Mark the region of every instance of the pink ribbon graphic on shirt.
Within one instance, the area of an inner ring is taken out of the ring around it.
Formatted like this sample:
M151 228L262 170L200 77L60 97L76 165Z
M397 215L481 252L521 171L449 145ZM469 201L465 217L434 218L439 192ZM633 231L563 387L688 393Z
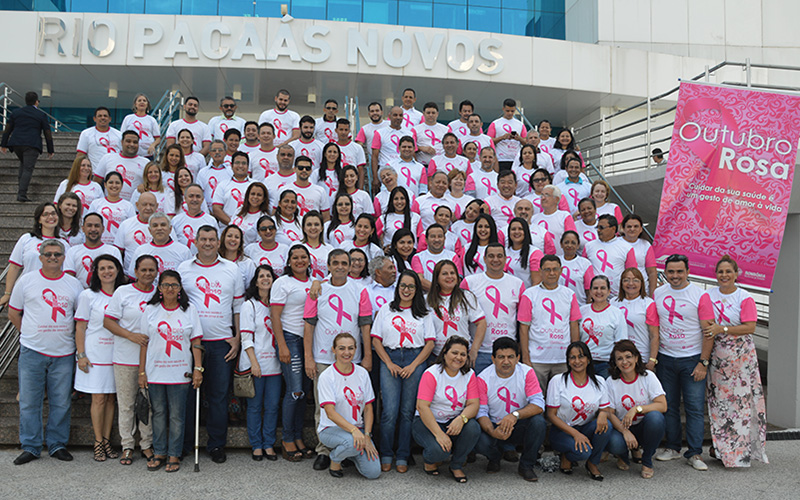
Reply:
M592 231L588 230L583 233L584 240L589 241L593 241L597 238L596 234Z
M333 310L336 311L337 315L336 322L341 327L343 318L345 318L349 321L352 321L352 316L345 311L344 308L342 299L336 294L332 294L328 299L328 303Z
M442 317L443 325L443 336L446 338L448 335L448 330L451 328L457 331L457 324L453 321L451 316L449 314L448 310L442 305L440 305L439 308Z
M243 204L244 200L244 196L238 188L233 188L231 191L231 196L236 200L237 204L237 208L241 208Z
M86 194L79 190L77 190L73 192L78 196L81 201L81 205L82 205L84 209L88 209L89 205L86 200Z
M337 190L337 186L334 185L335 177L329 176L325 181L326 186L328 187L329 195L329 196L333 196Z
M145 309L147 304L147 301L141 301L139 304L139 306L140 312L144 312Z
M167 178L166 183L169 189L171 189L174 193L174 179L172 178Z
M106 148L108 154L109 153L116 152L116 150L111 144L108 138L104 137L100 137L98 140L98 143Z
M514 215L510 207L506 206L501 206L500 209L501 213L507 217L507 222L510 222L514 217Z
M310 255L311 259L312 277L319 277L320 279L324 278L324 274L320 267L319 262L316 256L312 252Z
M309 151L305 148L301 148L301 155L306 156L310 158L310 156Z
M623 312L623 314L627 324L631 327L634 327L634 325L628 318L628 311L627 307L623 306L620 306L620 308Z
M462 126L458 127L458 129L459 135L466 136L468 133L468 131L466 127Z
M273 121L273 125L275 126L276 134L277 138L279 138L283 135L288 135L287 132L282 129L282 124L280 120L281 119L275 118Z
M445 396L451 404L451 410L455 410L459 407L463 407L463 403L460 402L458 398L458 394L456 390L453 386L446 386L444 390L444 394Z
M669 313L668 320L670 324L673 324L674 319L676 318L680 320L684 319L682 315L676 311L676 303L675 299L671 296L666 296L662 303L664 307ZM668 305L668 300L671 301Z
M299 209L301 216L311 210L303 194L298 192L296 193L297 205Z
M115 167L115 169L122 177L124 183L130 186L132 186L132 185L131 181L127 178L127 171L125 166L121 164L120 164Z
M522 179L526 187L528 187L528 191L530 191L530 180L531 174L526 173L522 173L521 176Z
M212 292L210 284L208 280L205 277L201 276L196 279L196 285L199 290L204 293L204 306L209 307L210 300L215 300L219 305L220 299L217 295Z
M719 314L718 313L717 323L722 323L723 321L728 323L732 323L730 318L725 314L726 307L722 301L715 301L714 304L715 308Z
M596 254L597 258L601 261L601 272L605 272L606 267L614 269L613 265L608 262L608 257L606 251L603 249L599 249Z
M195 236L194 231L192 227L188 225L186 225L183 229L183 233L184 235L187 239L187 246L190 247L194 244L195 240Z
M497 395L499 399L505 403L505 410L507 414L511 412L511 407L520 408L520 405L511 398L509 389L506 387L500 387L497 391Z
M450 162L446 162L444 166L445 171L449 173L451 171L456 168L454 164Z
M353 390L346 385L343 391L346 400L351 407L352 411L352 417L353 421L357 422L360 408L360 406Z
M404 318L396 316L392 320L392 325L400 334L400 347L403 347L406 340L413 343L413 338L407 328Z
M554 325L556 318L559 320L563 320L563 317L559 314L556 311L555 305L552 299L548 298L542 299L542 306L544 310L550 313L550 317L549 319L550 323Z
M140 245L142 245L146 243L147 242L147 238L145 234L140 230L136 230L134 233L133 238L136 243Z
M430 129L426 129L423 134L431 140L431 146L435 146L435 144L441 142L436 136L434 132Z
M575 280L571 279L571 269L565 266L563 267L562 268L562 276L564 279L564 286L568 287L573 286L577 286L577 284Z
M540 197L531 200L534 207L538 209L541 213L542 210L541 203L541 199ZM546 227L546 222L545 225Z
M493 192L497 192L497 189L492 186L491 183L490 179L486 177L482 177L484 178L481 178L481 184L485 186L488 189L487 194L490 196Z
M348 162L347 158L344 152L341 152L341 161L344 166L352 164L349 162ZM333 142L335 141L330 141Z
M394 226L396 230L399 230L403 228L403 224L404 225L402 220L397 220L394 222Z
M501 310L507 314L509 313L508 307L501 303L501 294L499 290L494 286L488 286L485 292L485 295L489 301L494 305L492 315L496 318L498 317L500 310ZM492 296L489 291L493 291L494 293Z
M577 207L580 200L578 194L577 190L571 187L568 191L569 196L572 198L573 202L573 206Z
M271 173L269 160L266 158L260 158L259 161L259 166L263 168L265 173L265 177L266 177Z
M228 131L228 125L225 123L220 123L219 127L223 134Z
M59 312L62 316L66 317L66 310L59 305L58 300L56 293L52 290L48 288L48 289L43 290L42 295L44 302L52 308L51 317L52 321L56 323Z
M335 142L336 138L334 133L332 129L328 128L323 128L323 132L329 143L330 142Z
M513 131L513 129L510 124L503 124L502 127L503 130L507 133L511 134Z
M471 233L468 228L467 230L466 228L461 230L461 236L468 244L471 243Z
M572 399L572 407L576 414L576 416L571 420L574 422L581 420L588 420L589 417L585 410L585 404L583 400L578 396L574 396Z
M182 347L176 336L173 335L172 330L170 326L167 322L163 321L158 324L157 329L161 337L166 341L165 352L168 357L171 357L171 352L172 346L176 348L180 351L182 351Z
M411 128L413 125L410 118L410 114L405 112L404 111L403 119L407 128Z
M426 261L426 269L432 274L434 270L436 264L434 261L430 260Z
M408 186L410 187L415 184L417 183L412 177L412 173L408 167L401 167L400 172L401 170L401 173L405 178Z
M399 152L399 141L400 137L394 134L393 133L390 137L390 141L395 145L397 151Z
M260 258L259 263L260 265L264 264L272 266L272 264L268 257L265 256Z
M285 232L286 235L292 242L300 240L300 237L296 232L291 229L286 229Z
M626 394L622 396L621 400L621 404L626 410L630 410L631 409L636 405L634 400L631 396Z
M145 130L143 126L140 121L136 120L132 122L132 126L135 128L138 133L140 139L144 136L149 136L149 135Z
M116 222L113 217L113 212L111 208L107 207L102 207L101 212L102 216L106 219L107 223L106 231L111 231L113 227L118 229L120 224Z
M153 256L156 260L158 264L158 270L159 274L165 270L164 262L163 262L162 258L158 255L153 255Z
M589 341L593 341L599 347L599 339L597 335L594 330L594 324L592 318L588 318L583 321L582 327L584 331L587 335Z
M210 188L211 186L212 192L212 199L214 195L218 184L218 180L214 177L210 177L208 180L208 184Z
M81 258L82 265L87 272L90 272L92 266L93 260L91 256L87 255Z
M375 298L375 303L378 308L387 303L386 297L378 296Z
M481 271L485 271L484 265L480 262L480 257L478 253L477 252L473 260L474 262Z
M337 242L340 244L344 241L345 237L344 233L341 230L337 229L335 230L334 231L334 236Z

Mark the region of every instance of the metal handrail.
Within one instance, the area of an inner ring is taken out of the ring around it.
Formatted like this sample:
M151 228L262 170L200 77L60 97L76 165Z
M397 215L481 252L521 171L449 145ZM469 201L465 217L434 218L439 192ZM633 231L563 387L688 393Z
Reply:
M166 90L155 106L151 111L151 115L155 118L161 134L162 139L166 137L167 130L172 120L172 116L176 110L183 106L184 102L184 97L180 90L170 91L172 90ZM166 145L166 140L161 140L154 153L154 158L158 159L162 151Z
M19 352L19 333L9 319L0 332L0 379L4 376L8 369ZM9 268L9 264L0 273L0 282L6 278Z
M19 107L23 107L23 104L17 102L10 96L14 94L24 100L24 96L4 82L0 82L0 89L2 89L2 95L0 95L0 99L2 99L2 127L4 130L7 124L9 103L13 104ZM60 127L70 132L78 132L65 124L50 114L40 108L39 108L53 123L54 132L58 132Z

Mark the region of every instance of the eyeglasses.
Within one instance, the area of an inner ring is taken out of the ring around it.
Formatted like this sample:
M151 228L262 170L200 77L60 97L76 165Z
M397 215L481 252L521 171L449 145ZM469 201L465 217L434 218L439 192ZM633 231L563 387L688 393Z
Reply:
M60 252L46 252L42 254L40 254L47 258L53 258L51 257L59 258L64 256L64 253Z
M225 109L232 109L236 107L236 104L223 104L221 107Z
M598 231L607 229L611 227L612 226L602 226L598 224L597 227L597 229Z
M326 110L330 110L334 111L338 110L338 107L334 107L336 106L332 107L325 107Z
M178 283L162 283L158 286L163 289L170 289L175 290L180 288L182 284Z
M312 166L308 165L299 165L294 167L298 170L305 171L310 171L312 170Z
M416 285L414 284L407 284L403 283L398 285L399 289L414 290L416 289Z
M277 228L274 225L272 226L260 226L258 229L258 230L264 232L269 231L273 231Z
M536 183L542 183L547 181L547 179L545 178L533 178L533 182Z

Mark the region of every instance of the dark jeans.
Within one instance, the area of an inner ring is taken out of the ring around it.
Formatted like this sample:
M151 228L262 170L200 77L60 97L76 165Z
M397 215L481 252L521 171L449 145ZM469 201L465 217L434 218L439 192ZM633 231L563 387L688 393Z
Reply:
M208 438L206 449L224 448L227 440L228 412L228 396L234 361L225 362L224 358L230 349L230 345L225 340L219 341L203 341L202 344L205 349L203 361L204 368L202 389L207 406L206 413L206 427ZM188 391L186 409L186 435L184 441L184 450L193 450L195 411L195 391Z
M633 426L629 429L636 439L639 445L642 449L642 465L653 468L652 456L663 438L665 430L665 418L663 414L659 412L654 411L645 414L642 421ZM618 430L612 429L612 434L607 448L610 453L620 457L627 463L629 463L628 454L628 449L623 436Z
M305 374L303 337L284 331L284 337L291 356L290 363L281 363L281 368L286 387L282 407L282 440L288 443L302 439L302 434L306 405L306 395L311 389L311 381Z
M419 416L415 416L412 425L412 434L415 440L423 449L423 458L425 463L432 464L450 459L450 467L453 471L462 469L468 455L475 447L481 434L480 426L475 419L470 419L462 428L461 432L455 436L449 436L452 442L451 452L444 451L434 435L427 427ZM437 424L445 432L450 422Z
M195 394L196 390L190 388L192 384L149 384L149 394L152 412L153 446L155 455L176 457L181 455L181 446L184 440L186 417L185 405L189 407L187 394Z
M587 451L576 451L574 438L570 435L558 429L555 425L551 426L550 435L550 441L552 448L556 451L565 455L567 459L573 462L577 462L587 460L595 465L599 465L603 452L607 446L612 432L609 430L601 434L596 434L597 419L594 419L581 426L573 427L589 439L591 444L592 448Z
M20 162L18 177L18 197L22 197L27 196L27 192L33 173L37 159L41 153L38 149L28 146L14 146L14 151Z
M510 170L511 170L513 163L513 161L498 161L499 169L499 171Z
M407 465L412 434L412 422L415 412L419 382L426 367L424 363L417 367L410 377L405 379L393 376L385 363L380 362L380 379L382 407L380 423L380 446L381 464L391 463L393 455L397 465ZM409 349L385 349L393 363L401 367L411 365L423 348L417 348ZM393 446L396 427L398 432L396 452Z
M249 441L253 450L271 448L275 445L282 379L279 375L254 377L255 397L247 399L247 428Z
M665 392L667 404L665 435L666 441L666 447L677 451L681 450L681 430L680 407L682 398L686 420L686 438L688 449L683 455L687 458L702 454L702 445L704 430L704 415L706 380L695 381L691 374L699 362L700 354L679 359L658 353L657 375Z
M604 361L594 361L595 373L597 377L602 377L603 379L607 379L609 375L609 363Z
M482 432L475 449L476 452L486 456L490 462L499 462L502 456L502 452L506 450L508 445L521 444L523 445L523 452L520 458L520 467L527 468L532 468L536 461L539 450L544 441L546 432L546 423L542 413L530 418L519 420L515 425L511 436L505 440L500 440Z

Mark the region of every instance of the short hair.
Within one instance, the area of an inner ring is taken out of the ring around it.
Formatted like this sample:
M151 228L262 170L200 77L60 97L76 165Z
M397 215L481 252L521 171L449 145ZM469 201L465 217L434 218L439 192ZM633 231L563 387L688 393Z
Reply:
M618 222L615 216L614 216L610 214L604 214L598 217L598 221L604 220L608 223L610 227L615 227L615 233L619 226Z
M275 97L279 96L280 95L285 95L291 98L291 93L286 89L282 89L284 88L277 90Z
M199 106L199 104L200 102L198 97L194 96L185 97L184 104L189 102L188 101L192 100L196 101Z
M56 239L48 239L41 244L39 248L39 255L44 255L46 247L52 246L56 246L60 249L61 253L65 253L65 246L60 240Z
M231 96L224 96L224 97L220 99L219 104L220 102L220 106L226 101L234 101L232 102L236 103L238 102Z
M502 243L496 242L492 242L488 243L484 252L484 256L491 248L499 248L503 250L504 254L505 254L505 248Z
M351 125L350 121L346 118L340 118L336 120L336 124L338 128L339 125L345 125L349 127Z
M616 342L610 354L608 370L609 374L613 380L620 379L622 375L617 366L615 358L617 352L630 352L637 358L636 361L634 370L638 375L647 376L647 371L640 352L633 342L627 339Z
M381 174L384 171L389 170L397 174L397 172L392 166L388 164L383 164L378 170L378 174L379 178Z
M201 232L212 232L218 238L217 228L208 224L204 224L198 228L196 234L198 239Z
M85 224L87 220L90 216L94 216L99 218L102 226L106 223L104 219L99 213L95 212L91 212L86 214L83 218L83 223Z
M412 92L412 93L416 98L416 93L414 89L412 88L406 88L402 91L401 95L405 94L408 91Z
M313 165L313 161L309 157L304 155L299 155L301 156L296 157L294 161L294 165L297 166L301 161L309 163Z
M391 262L393 260L389 257L380 255L375 257L369 261L369 273L371 277L375 278L376 272L384 267L387 261Z
M543 192L546 188L552 190L553 194L556 199L560 200L562 196L561 190L556 186L552 184L546 184L542 189Z
M687 270L689 269L689 260L687 256L682 254L673 254L668 256L665 262L665 270L667 265L671 263L680 262L684 263Z
M377 105L380 109L382 112L383 108L383 107L381 103L377 101L374 101L369 103L367 109L368 109L374 105Z
M572 230L567 230L562 233L560 240L561 244L563 242L567 236L571 235L575 237L577 240L579 245L580 243L580 237L578 233L576 231Z
M515 355L520 356L520 351L519 344L512 338L503 336L496 339L492 345L492 357L496 356L497 351L505 349L511 349L514 351Z
M436 110L437 111L439 111L438 105L434 102L430 101L430 102L425 103L423 107L423 111L426 109L432 108Z
M335 248L329 252L327 259L327 263L329 267L332 263L332 259L337 256L344 255L348 258L348 262L349 262L350 256L348 252L340 248Z
M644 276L638 268L634 267L630 267L621 272L619 281L621 283L626 273L632 274L634 278L638 279L640 281L639 290L638 294L641 299L647 297L646 291L645 280ZM619 286L619 292L618 297L620 301L624 300L626 297L626 293L622 286Z
M498 182L502 179L511 175L516 183L517 178L515 173L513 170L507 169L509 170L501 170L498 174L497 178L497 182Z
M26 105L35 105L36 103L39 99L39 97L37 93L33 91L28 91L25 95L25 101Z
M609 184L605 181L601 179L598 179L592 183L591 190L590 188L590 193L593 193L594 189L597 185L601 185L605 187L606 191L606 198L604 199L608 200L608 196L610 195L611 191Z
M305 123L310 123L315 125L316 123L314 118L309 115L305 115L300 119L299 124L301 126Z
M426 238L429 237L430 231L433 229L439 229L443 231L444 234L445 230L440 224L436 223L435 223L433 224L432 224L426 229L425 234ZM450 208L448 207L443 207L445 208ZM443 208L442 207L438 207L441 208Z
M468 119L473 117L477 117L478 119L482 121L482 119L480 115L476 113L471 113L473 114L469 115Z
M546 124L551 125L551 122L548 120L544 119L539 122L537 128L540 128L542 124Z
M458 142L458 138L455 134L451 132L448 132L444 134L442 138L442 142L449 137L451 137Z
M224 149L227 147L223 141L219 139L214 139L211 143L210 147L213 147L213 145L218 144L222 145Z
M654 156L663 156L663 150L660 148L654 148L651 153Z
M271 129L274 135L275 131L275 128L273 124L268 122L264 122L259 125L257 125L258 131L260 134L261 129L265 127L267 127Z
M560 258L556 255L552 254L545 254L540 260L540 267L543 267L545 263L550 262L554 262L561 266L561 262Z
M596 209L596 203L594 199L590 197L583 197L578 203L577 207L580 208L581 205L586 202L591 203L592 207Z
M238 129L234 128L230 128L224 132L223 139L226 140L232 135L237 135L240 140L242 135L241 133Z
M102 106L100 106L95 109L93 116L96 117L99 112L102 111L106 111L109 115L110 117L111 113L108 107Z
M413 145L412 146L414 145L414 141L412 137L407 135L402 137L401 137L399 141L398 142L398 147L403 144L407 142L409 142Z
M236 159L240 157L244 157L248 164L249 166L249 156L246 152L242 151L235 151L231 156L231 166L233 165Z
M463 108L465 106L469 106L474 110L475 107L473 103L469 100L464 100L459 103L459 113Z
M244 128L245 130L249 125L253 125L257 127L258 129L259 125L256 121L254 121L250 120L245 122L242 132L244 132Z
M338 108L338 102L334 99L330 98L326 100L324 104L332 103L337 105Z
M516 102L514 99L508 98L503 101L503 106L506 107L516 107Z
M155 211L148 219L148 227L152 224L154 220L159 219L166 219L169 224L170 220L168 216L165 212L161 211Z
M121 140L124 141L124 139L128 136L132 135L136 137L137 141L139 140L139 136L137 132L133 130L127 130L121 133Z

